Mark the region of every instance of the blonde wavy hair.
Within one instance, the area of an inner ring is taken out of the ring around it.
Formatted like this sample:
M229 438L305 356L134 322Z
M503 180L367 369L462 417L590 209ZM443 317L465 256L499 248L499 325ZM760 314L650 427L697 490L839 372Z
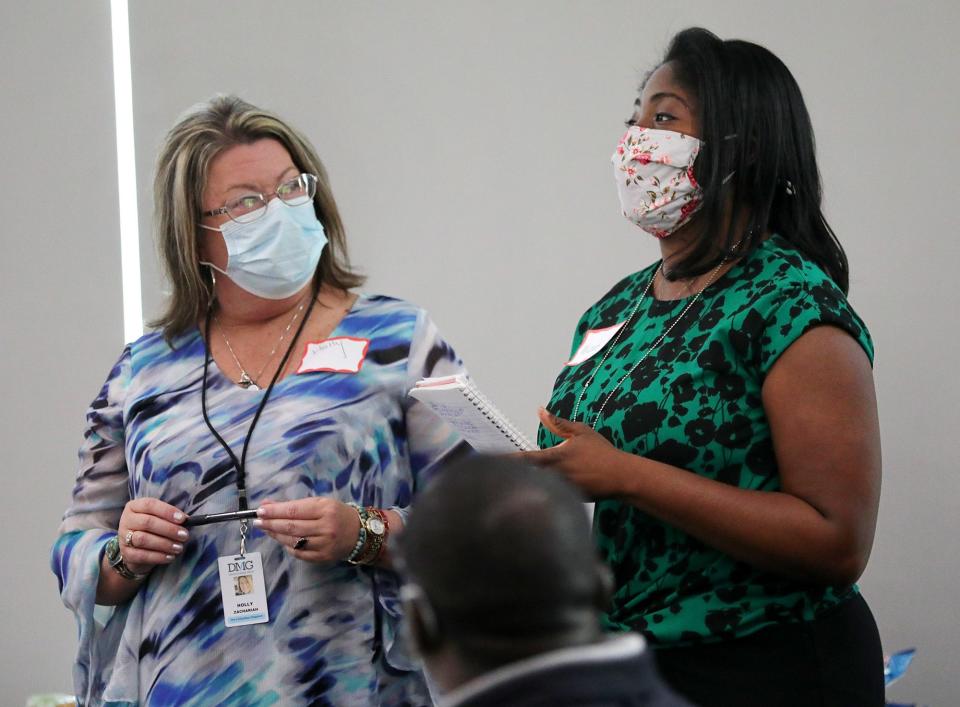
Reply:
M328 240L315 272L314 285L317 290L323 284L345 290L363 284L364 278L352 269L347 256L345 230L334 200L325 168L307 139L277 116L231 95L220 95L188 111L167 135L158 158L154 189L156 241L164 271L173 289L165 312L149 325L161 329L168 341L184 333L204 316L213 298L212 280L208 269L199 265L200 216L209 167L215 157L230 147L248 144L264 138L273 138L286 147L297 169L318 176L314 207Z

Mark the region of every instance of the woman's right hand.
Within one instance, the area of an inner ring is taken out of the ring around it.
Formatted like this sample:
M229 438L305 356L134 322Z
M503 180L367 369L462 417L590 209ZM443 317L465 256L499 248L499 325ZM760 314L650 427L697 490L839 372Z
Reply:
M130 571L139 574L145 574L158 565L170 564L183 550L183 544L189 537L189 533L182 525L187 516L176 507L154 498L139 498L129 501L125 506L119 522L118 533L123 562Z

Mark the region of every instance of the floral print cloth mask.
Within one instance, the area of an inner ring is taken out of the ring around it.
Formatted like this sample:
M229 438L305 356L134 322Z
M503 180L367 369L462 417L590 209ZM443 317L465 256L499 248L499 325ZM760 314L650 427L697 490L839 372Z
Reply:
M612 158L623 215L633 223L658 238L665 238L687 223L702 204L702 189L693 175L693 164L703 144L699 139L674 131L630 126L620 141Z

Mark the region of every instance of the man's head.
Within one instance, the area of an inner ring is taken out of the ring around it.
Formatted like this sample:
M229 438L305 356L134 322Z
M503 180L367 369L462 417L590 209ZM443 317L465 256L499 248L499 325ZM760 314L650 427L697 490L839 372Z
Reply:
M450 467L418 497L401 540L401 560L407 583L404 595L412 637L439 684L448 690L466 679L508 663L547 651L592 642L600 638L599 611L607 605L610 583L606 569L598 560L581 496L572 486L551 472L535 468L505 458L473 457Z

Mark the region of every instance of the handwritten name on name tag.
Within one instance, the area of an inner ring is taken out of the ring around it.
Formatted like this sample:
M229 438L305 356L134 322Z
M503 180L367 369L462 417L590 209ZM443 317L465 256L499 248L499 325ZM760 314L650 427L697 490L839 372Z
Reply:
M621 323L601 329L592 330L588 330L585 334L577 350L571 358L565 365L570 366L576 365L589 359L601 350L617 333L622 328L626 322Z
M337 337L329 339L307 343L303 358L296 373L303 373L321 371L345 373L356 373L360 371L370 345L370 340L352 337Z

